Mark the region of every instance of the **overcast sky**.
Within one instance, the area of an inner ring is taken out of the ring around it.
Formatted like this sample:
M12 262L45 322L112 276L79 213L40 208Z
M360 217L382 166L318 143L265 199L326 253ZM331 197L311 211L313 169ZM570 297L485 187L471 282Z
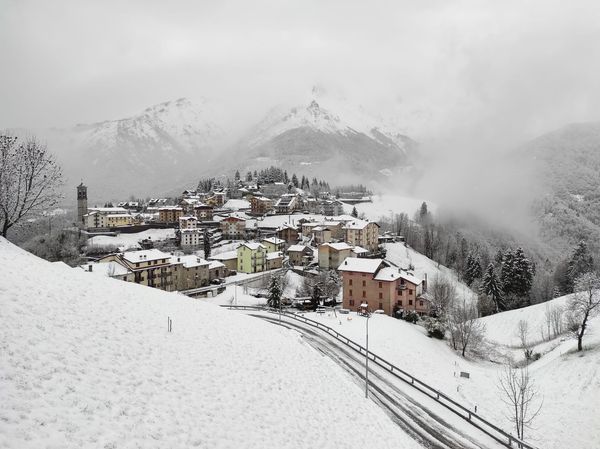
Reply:
M0 128L59 126L126 117L156 103L185 96L193 100L202 96L223 105L234 114L260 119L260 114L276 103L299 99L316 83L342 89L351 100L386 114L408 114L418 110L432 121L420 131L431 134L447 132L467 133L476 128L481 135L495 136L502 130L518 138L534 135L568 122L600 119L600 1L421 1L248 1L54 1L0 0L0 52L4 58L0 74Z

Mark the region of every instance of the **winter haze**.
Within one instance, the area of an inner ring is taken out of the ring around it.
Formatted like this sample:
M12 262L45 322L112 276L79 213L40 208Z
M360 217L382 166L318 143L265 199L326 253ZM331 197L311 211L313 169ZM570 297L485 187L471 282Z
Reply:
M69 186L84 178L91 184L110 176L120 188L91 187L90 195L97 200L115 200L125 187L132 195L170 193L185 185L193 185L199 175L214 175L223 170L252 168L252 163L298 164L306 142L326 153L316 174L328 173L332 181L346 182L356 176L358 155L372 155L362 180L377 189L427 197L450 208L469 208L492 218L527 227L530 199L545 189L524 163L515 171L515 153L525 142L570 123L597 121L600 87L598 82L600 29L597 2L494 2L461 1L403 2L175 2L21 2L3 0L0 21L0 50L11 65L0 74L0 126L33 131L48 141L65 166ZM288 132L274 140L255 145L261 125L281 121L293 111L308 111L316 99L319 109L335 119L339 129L355 129L357 122L365 126L366 136L323 138L321 128ZM121 153L125 162L114 161L107 167L96 167L94 162ZM162 170L174 177L167 182L159 182L155 176ZM284 146L292 153L285 161L276 161ZM388 133L373 138L371 123ZM398 161L380 176L391 158ZM394 148L378 151L391 139ZM212 164L187 163L208 158ZM133 170L140 185L131 184ZM328 151L343 145L345 152Z

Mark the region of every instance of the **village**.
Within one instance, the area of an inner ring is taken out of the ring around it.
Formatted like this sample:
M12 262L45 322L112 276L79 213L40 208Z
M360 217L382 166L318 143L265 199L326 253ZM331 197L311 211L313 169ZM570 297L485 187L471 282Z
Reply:
M258 185L249 175L245 182L236 175L235 184L223 187L217 183L204 189L186 190L177 198L152 198L146 201L128 201L88 208L87 186L82 183L77 187L77 226L88 238L88 246L95 248L94 255L77 268L90 272L167 291L177 291L190 296L207 296L222 293L226 284L262 280L291 271L306 280L330 273L323 282L336 284L335 289L321 284L318 293L305 296L295 293L281 300L286 304L314 310L326 304L341 307L341 311L376 312L400 318L407 314L428 315L432 308L427 292L427 276L418 279L407 266L403 268L385 259L384 242L402 242L404 237L381 232L379 224L357 213L353 204L371 200L364 192L345 192L343 198L313 186L319 185L314 179L312 189L296 187L297 182L271 182ZM151 231L157 232L154 238L149 236L127 246L105 244L124 235L130 240Z

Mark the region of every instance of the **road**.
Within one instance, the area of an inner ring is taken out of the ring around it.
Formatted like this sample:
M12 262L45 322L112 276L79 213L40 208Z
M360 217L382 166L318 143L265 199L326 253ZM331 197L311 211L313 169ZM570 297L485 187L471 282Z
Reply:
M494 449L504 447L494 440L445 408L426 395L415 390L380 367L374 364L369 364L369 395L390 417L395 423L424 447L431 449ZM303 323L287 319L283 315L281 323L276 315L263 312L253 312L249 315L298 331L308 343L324 355L330 358L347 371L363 389L365 382L365 358L328 334Z

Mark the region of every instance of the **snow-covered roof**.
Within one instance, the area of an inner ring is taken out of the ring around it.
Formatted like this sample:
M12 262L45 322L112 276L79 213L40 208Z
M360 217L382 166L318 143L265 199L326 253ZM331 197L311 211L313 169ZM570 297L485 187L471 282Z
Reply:
M242 199L230 199L222 206L224 210L225 209L235 210L244 209L249 209L251 206L250 202L246 200Z
M185 255L183 256L172 256L170 260L170 264L182 264L186 268L192 268L201 266L205 266L209 265L209 262L201 258L194 255Z
M164 206L159 208L159 211L164 210L184 210L181 207L177 206Z
M265 242L266 242L277 245L285 243L285 241L276 237L268 237L270 238L265 238L260 241Z
M357 254L362 254L367 253L370 251L362 247L358 246L354 246L352 250L353 252Z
M365 228L369 224L373 223L378 226L377 223L356 219L352 221L347 223L344 227L345 229L356 230L361 230Z
M274 260L279 258L283 258L283 253L281 252L269 252L266 257L268 261L269 260Z
M210 261L209 264L209 270L213 269L224 268L225 266L224 264L218 261Z
M93 263L83 264L78 267L82 269L87 272L91 272L105 276L114 276L125 275L131 272L129 270L120 264L111 260L110 262Z
M179 218L180 221L184 221L193 220L197 221L198 220L197 217L193 216L183 216Z
M387 267L380 269L379 271L375 277L374 280L381 281L394 281L400 278L402 276L401 275L397 268Z
M145 262L149 260L170 259L171 255L156 249L150 249L148 250L132 251L123 253L123 258L129 262L134 263Z
M307 246L303 245L291 245L288 249L287 251L290 252L302 252L306 250Z
M422 283L422 280L413 275L413 274L405 272L401 272L401 277L411 283L415 285L418 285Z
M320 246L320 247L324 247L326 246L331 248L337 251L346 250L352 249L353 247L347 243L345 242L340 242L336 243L325 243L321 245Z
M129 212L125 209L121 207L92 207L87 209L94 212L97 212L107 214L111 213L114 214L124 214Z
M341 264L338 268L339 271L347 271L369 273L375 273L379 267L383 264L383 259L367 259L363 258L347 257Z
M209 256L209 260L226 260L237 259L237 250L232 250L234 251L229 251L214 255Z
M238 251L240 247L244 246L252 250L265 249L266 249L266 247L260 243L256 242L246 242L242 243L238 249Z

